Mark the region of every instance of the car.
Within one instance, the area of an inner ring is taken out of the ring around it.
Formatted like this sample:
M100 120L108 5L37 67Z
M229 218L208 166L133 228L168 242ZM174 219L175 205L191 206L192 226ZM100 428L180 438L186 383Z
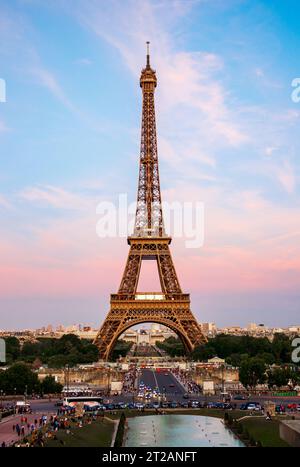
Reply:
M189 395L190 394L187 393L183 394L182 398L183 397L185 399L189 399Z
M116 408L123 409L127 408L127 406L128 404L124 402L119 402L116 404Z
M288 409L291 410L297 410L297 405L299 404L293 403L289 403L287 406Z
M279 404L275 406L275 412L278 413L284 413L285 411L285 406L281 404Z
M199 402L194 400L195 401L190 401L190 407L193 408L198 408L199 404Z
M182 408L188 408L189 406L188 402L183 402L180 404Z
M213 404L215 403L211 403L210 409L211 408L217 408L224 409L224 406L225 404L221 402L216 402L218 403Z
M218 403L216 403L212 402L208 402L207 404L207 408L211 408L209 409L213 408L221 408L219 404L219 406L220 407L218 407ZM220 404L221 404L223 403L219 403Z
M246 397L243 395L239 394L234 396L234 400L246 400Z
M106 405L106 409L109 410L114 410L116 408L115 405L115 404L110 403Z
M179 407L178 406L178 403L176 401L172 401L169 403L169 407L174 409L175 408Z
M144 408L146 406L142 403L137 403L136 402L135 407L140 410Z
M247 403L247 410L253 410L257 411L261 410L261 405L257 402L251 402Z
M135 404L133 403L129 403L127 407L127 408L132 410L133 409L135 408Z
M160 408L160 403L156 402L153 403L153 408L156 409Z
M168 387L174 387L176 386L172 383L168 385L170 386Z
M162 408L168 408L169 406L168 402L162 402L161 405Z

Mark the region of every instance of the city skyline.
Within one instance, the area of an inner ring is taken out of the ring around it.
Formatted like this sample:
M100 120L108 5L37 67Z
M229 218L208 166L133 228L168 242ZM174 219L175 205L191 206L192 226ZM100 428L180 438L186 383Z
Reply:
M1 328L27 325L36 327L48 322L88 321L99 327L109 309L109 294L117 288L127 253L126 239L122 238L99 238L96 234L97 206L100 201L115 201L120 193L128 193L130 200L135 201L139 158L141 101L138 78L145 59L145 40L151 40L151 61L158 77L157 99L158 145L163 201L202 201L205 206L205 240L202 248L186 250L183 238L172 241L173 255L183 288L191 294L193 312L200 322L215 321L225 326L258 321L270 326L285 327L297 323L299 314L300 251L299 184L299 138L300 104L292 101L292 80L300 75L299 47L300 43L296 18L300 8L295 1L285 11L277 1L270 8L258 1L203 2L145 1L138 9L136 1L86 2L54 1L49 6L38 0L25 1L2 1L0 8L1 78L6 80L7 100L0 104L1 218L0 250L2 259L0 292ZM145 283L152 284L149 272Z

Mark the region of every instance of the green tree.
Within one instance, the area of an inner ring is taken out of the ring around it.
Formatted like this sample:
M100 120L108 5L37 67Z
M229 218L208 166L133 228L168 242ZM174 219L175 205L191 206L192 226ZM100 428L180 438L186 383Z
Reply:
M26 390L28 394L39 391L40 385L37 374L32 371L28 366L22 363L16 363L6 370L0 372L0 388L7 394L14 394L15 392L18 394L24 394Z
M20 355L20 345L19 340L15 337L9 337L5 339L6 345L6 355L7 363L10 363L18 359Z
M278 389L279 388L283 386L286 386L291 378L291 372L289 368L273 368L269 370L268 369L267 376L268 384L269 388L273 388L275 385Z
M289 363L291 360L291 349L292 351L291 343L289 337L284 334L280 333L276 333L274 337L272 344L272 349L277 363Z
M266 373L265 375L266 367L264 361L257 357L251 357L242 360L239 372L239 378L242 384L246 387L255 388L256 385L264 383L266 379Z
M41 383L41 389L44 394L57 394L62 392L63 386L59 383L56 382L54 377L50 375L49 375L45 377Z

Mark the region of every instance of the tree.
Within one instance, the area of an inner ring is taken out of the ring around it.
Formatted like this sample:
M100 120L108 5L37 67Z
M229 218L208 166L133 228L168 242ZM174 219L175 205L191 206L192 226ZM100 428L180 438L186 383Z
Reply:
M291 360L291 351L292 349L289 337L284 334L280 333L276 333L274 337L272 344L273 353L276 359L277 364L278 363L289 363Z
M50 375L47 375L43 380L41 383L41 389L44 394L54 394L61 393L63 386L59 383L56 382L54 377Z
M6 345L6 354L7 362L9 363L16 360L20 355L20 345L19 340L15 337L9 337L5 339Z
M0 388L7 394L14 394L15 392L18 394L24 394L26 390L28 394L39 391L40 384L36 373L35 373L26 365L22 363L16 363L6 370L0 373Z
M274 386L278 388L288 385L289 381L291 378L291 372L289 368L276 368L274 369L270 369L267 373L268 384L269 388L273 388Z
M265 382L266 378L265 370L266 370L264 361L257 357L251 357L242 360L239 373L239 378L242 384L246 387L255 388L257 384L261 384Z

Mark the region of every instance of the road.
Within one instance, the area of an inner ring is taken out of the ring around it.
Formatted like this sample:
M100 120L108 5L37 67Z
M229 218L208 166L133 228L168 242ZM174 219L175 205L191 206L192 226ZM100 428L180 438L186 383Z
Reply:
M146 386L150 386L152 390L156 387L158 387L160 392L170 396L177 396L181 399L183 394L185 393L185 390L181 384L177 380L172 373L166 370L161 371L157 371L150 369L142 369L139 376L139 382L143 381Z
M4 441L6 445L8 445L18 440L19 439L17 433L13 429L13 425L19 424L20 426L24 424L25 432L26 436L29 432L26 424L21 423L21 419L22 415L14 415L3 419L0 424L0 445ZM49 416L57 412L57 408L55 405L55 401L43 400L32 400L28 402L30 402L32 411L32 414L24 414L27 418L28 423L33 423L35 419L40 419L41 415L45 415Z

